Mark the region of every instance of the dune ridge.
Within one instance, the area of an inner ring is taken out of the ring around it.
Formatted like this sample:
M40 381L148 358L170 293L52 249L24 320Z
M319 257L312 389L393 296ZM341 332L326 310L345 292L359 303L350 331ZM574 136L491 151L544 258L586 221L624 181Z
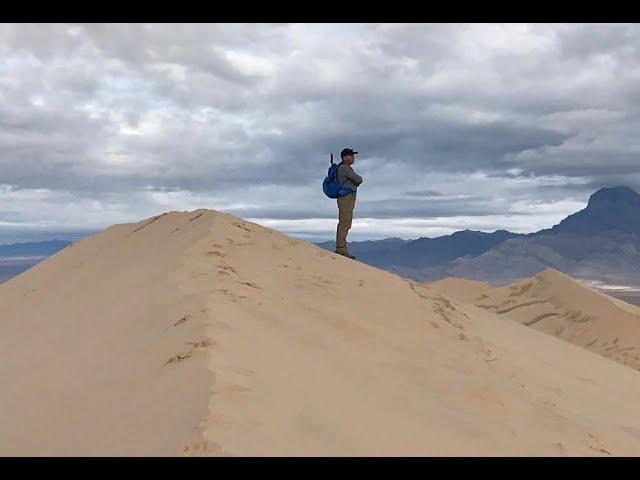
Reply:
M95 236L80 241L0 287L0 349L4 356L0 374L8 387L0 392L0 455L637 455L640 451L640 420L636 414L640 393L640 373L493 312L462 301L442 291L336 255L308 243L219 212L198 209L193 212L170 212L133 224L116 225Z
M638 370L640 366L640 308L622 301L577 281L569 276L549 267L534 276L503 287L493 288L486 284L475 283L475 289L468 288L469 281L453 278L429 284L440 291L445 291L456 298L472 303L478 307L509 318L587 349L600 355Z

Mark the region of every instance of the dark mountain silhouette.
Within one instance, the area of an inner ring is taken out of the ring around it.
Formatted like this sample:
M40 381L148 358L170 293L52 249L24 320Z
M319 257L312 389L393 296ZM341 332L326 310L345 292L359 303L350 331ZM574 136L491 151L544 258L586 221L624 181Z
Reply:
M622 186L618 187L603 188L591 195L586 208L569 216L550 229L540 231L536 234L546 234L550 233L561 234L591 235L614 231L640 234L640 195L629 187Z
M524 277L534 275L546 268L551 267L578 278L607 282L640 285L640 195L629 187L621 186L600 189L591 196L585 209L569 216L551 228L526 235L519 235L506 231L498 231L491 233L464 231L433 239L423 238L376 250L369 244L369 251L357 258L367 263L419 280L431 281L450 276L455 276L497 283L506 283ZM356 241L351 247L356 257L359 245Z

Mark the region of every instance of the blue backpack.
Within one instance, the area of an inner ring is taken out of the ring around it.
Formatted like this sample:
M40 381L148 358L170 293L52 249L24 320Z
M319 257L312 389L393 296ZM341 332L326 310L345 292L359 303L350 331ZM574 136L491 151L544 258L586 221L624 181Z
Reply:
M338 169L340 164L333 164L333 156L331 153L331 166L329 167L327 175L323 182L323 190L326 196L330 198L336 198L356 193L353 189L341 185L338 180Z

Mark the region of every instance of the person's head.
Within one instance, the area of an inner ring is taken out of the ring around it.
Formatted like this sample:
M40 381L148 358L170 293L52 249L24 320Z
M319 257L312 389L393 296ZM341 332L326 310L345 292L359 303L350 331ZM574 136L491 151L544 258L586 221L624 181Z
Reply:
M352 165L355 161L355 156L358 152L355 151L350 148L346 148L341 151L341 161L348 165Z

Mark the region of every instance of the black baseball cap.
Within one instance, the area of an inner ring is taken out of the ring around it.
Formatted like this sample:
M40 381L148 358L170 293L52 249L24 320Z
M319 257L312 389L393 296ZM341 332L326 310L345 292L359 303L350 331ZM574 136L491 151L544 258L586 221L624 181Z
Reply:
M341 155L341 158L347 155L354 155L359 153L350 148L344 148L341 152L340 157Z

